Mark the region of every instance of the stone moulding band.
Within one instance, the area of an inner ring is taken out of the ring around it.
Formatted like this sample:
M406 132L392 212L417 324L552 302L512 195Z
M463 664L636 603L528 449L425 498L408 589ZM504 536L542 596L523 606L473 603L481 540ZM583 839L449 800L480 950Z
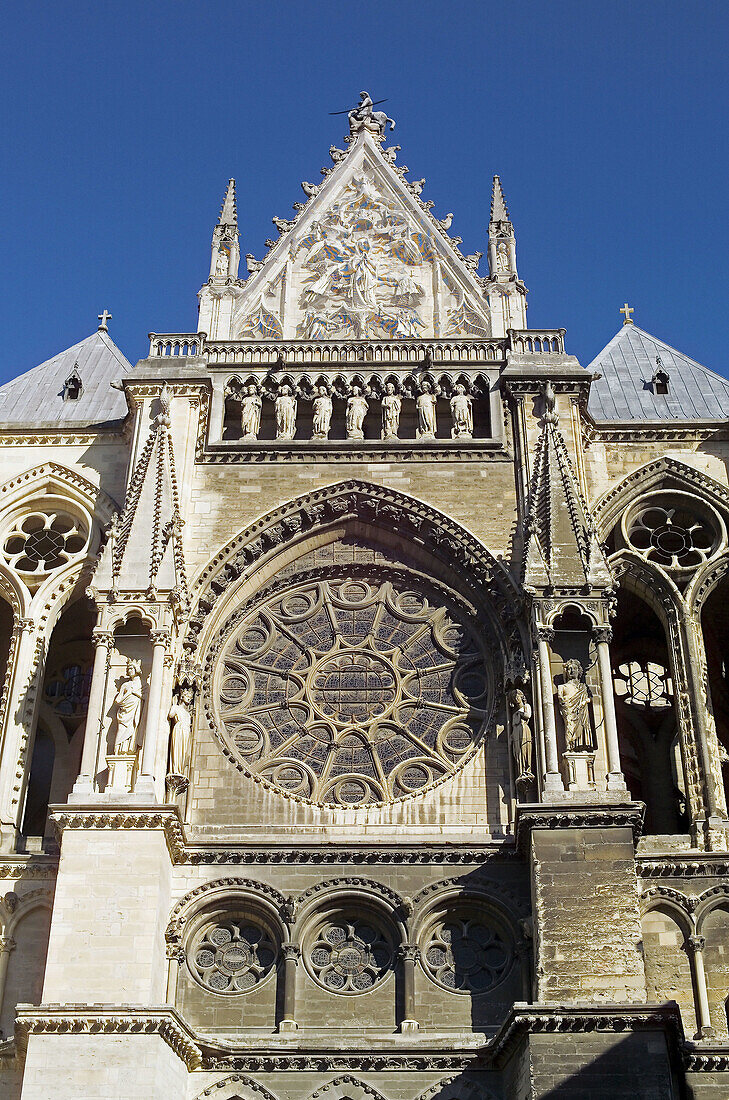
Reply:
M200 1049L196 1038L180 1014L170 1006L141 1007L129 1005L110 1006L64 1005L49 1004L37 1006L22 1004L17 1007L16 1032L19 1048L24 1051L29 1034L118 1035L159 1035L191 1071L198 1068L201 1060Z
M61 806L50 806L50 821L60 840L65 829L99 830L103 829L126 830L163 830L170 856L173 863L182 862L185 845L185 835L178 807L172 805L162 806L153 810L136 807L114 808L106 809L97 805L75 807L71 810Z
M631 828L636 843L641 833L645 806L641 803L624 803L613 806L600 805L588 806L521 805L517 807L516 829L517 847L523 851L527 850L533 829L548 830L566 828L599 828L614 827Z

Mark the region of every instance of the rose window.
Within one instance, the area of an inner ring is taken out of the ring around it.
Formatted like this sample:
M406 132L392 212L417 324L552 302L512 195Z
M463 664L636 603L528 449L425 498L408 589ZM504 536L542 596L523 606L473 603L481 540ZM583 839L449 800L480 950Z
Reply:
M678 570L696 567L714 554L718 548L722 535L721 522L717 514L702 501L681 492L656 497L647 502L642 502L627 513L623 520L623 531L629 545L647 560L670 570Z
M650 709L664 709L672 706L673 690L672 679L668 670L662 665L652 661L633 661L621 663L615 671L613 677L615 693L618 697L623 699L625 703Z
M308 964L316 980L328 990L345 993L362 993L370 990L384 978L392 966L393 954L392 944L382 931L373 923L352 914L345 914L341 918L326 924L321 928L308 954Z
M41 576L61 567L84 550L88 540L88 531L82 522L68 513L59 511L47 512L36 511L17 518L3 542L3 554L10 567L27 575Z
M480 916L463 917L450 915L438 920L431 929L422 957L425 970L432 979L452 992L478 994L486 993L501 981L510 967L513 958L511 949L493 926Z
M276 960L276 947L266 931L256 923L243 919L226 919L206 928L190 955L190 966L194 975L205 987L218 993L234 994L247 992L261 982L273 968Z
M454 772L474 753L489 717L492 695L488 662L479 639L478 628L466 609L436 589L421 590L408 575L398 582L390 569L387 580L336 575L289 586L285 594L268 594L241 611L225 630L219 658L208 680L216 728L239 766L290 795L326 805L357 807L414 795Z

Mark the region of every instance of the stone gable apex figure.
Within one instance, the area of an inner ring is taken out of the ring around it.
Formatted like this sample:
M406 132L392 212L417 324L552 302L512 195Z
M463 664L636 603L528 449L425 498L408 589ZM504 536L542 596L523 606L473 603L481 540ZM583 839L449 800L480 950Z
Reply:
M389 122L390 131L395 129L395 121L388 116L384 111L372 111L375 104L367 91L361 91L360 96L360 101L358 106L343 112L331 112L332 115L347 113L350 129L350 135L355 137L363 128L380 137L384 137ZM384 99L376 103L386 102Z

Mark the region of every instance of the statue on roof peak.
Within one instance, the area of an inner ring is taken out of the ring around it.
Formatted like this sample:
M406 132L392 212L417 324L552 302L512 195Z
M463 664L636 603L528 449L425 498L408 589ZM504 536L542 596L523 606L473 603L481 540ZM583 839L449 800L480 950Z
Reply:
M378 137L384 137L389 122L390 131L395 129L395 121L388 116L384 111L374 111L373 108L376 104L371 98L368 92L362 91L360 95L360 101L358 106L347 111L350 129L350 137L356 137L363 128ZM376 103L386 102L383 100Z

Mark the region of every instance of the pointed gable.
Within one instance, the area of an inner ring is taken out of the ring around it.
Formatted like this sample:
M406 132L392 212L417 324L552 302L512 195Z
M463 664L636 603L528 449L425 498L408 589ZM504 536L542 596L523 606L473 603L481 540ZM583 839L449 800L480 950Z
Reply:
M587 368L602 375L591 387L588 409L596 421L656 421L722 419L729 417L729 381L644 331L634 324L625 324ZM667 374L666 387L657 387L652 381L658 368Z
M127 404L123 393L113 388L110 383L131 370L131 365L104 330L100 329L82 341L0 387L0 427L31 426L37 428L45 426L54 427L59 425L90 426L124 418L127 413ZM64 393L66 381L76 377L80 380L77 399L68 399Z
M260 269L249 277L237 301L231 332L233 339L399 339L490 335L489 313L473 263L470 268L446 232L417 198L418 184L407 184L401 171L373 137L363 130L346 154L334 151L338 159L320 186L305 185L310 200L293 223L274 219L281 234Z

